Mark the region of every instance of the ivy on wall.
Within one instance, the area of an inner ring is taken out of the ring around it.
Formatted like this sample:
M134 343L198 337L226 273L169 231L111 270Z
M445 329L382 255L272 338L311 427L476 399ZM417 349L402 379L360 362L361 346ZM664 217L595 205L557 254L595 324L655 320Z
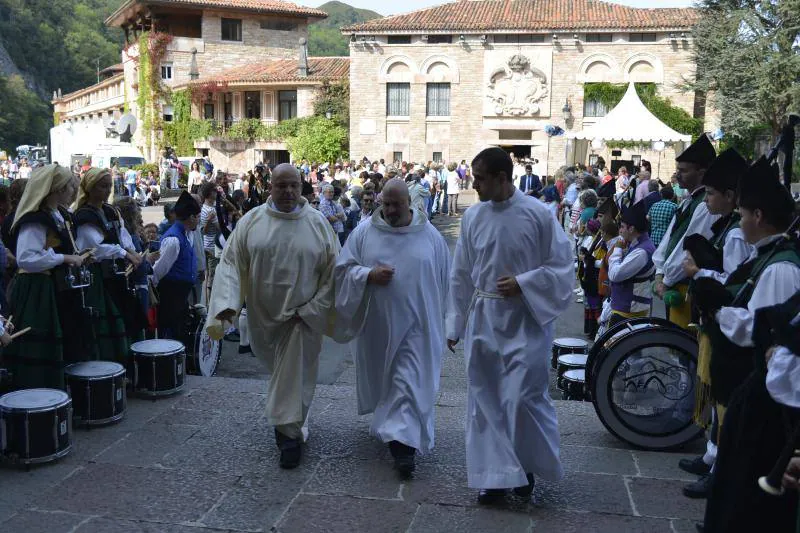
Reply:
M703 120L692 116L683 109L675 105L667 98L660 97L657 93L657 89L655 83L636 83L635 89L645 107L665 124L679 133L691 135L694 141L703 131ZM591 100L598 101L610 109L616 106L622 99L627 89L627 84L614 84L602 82L584 84L584 101ZM605 144L611 148L632 148L640 145L635 142L610 141ZM628 127L636 128L634 124Z
M148 152L154 139L163 147L163 138L160 134L163 127L163 121L160 108L161 100L169 95L168 90L161 84L159 72L160 64L172 39L171 35L159 32L143 32L140 36L138 42L138 86L137 105L140 118L142 122L142 135Z

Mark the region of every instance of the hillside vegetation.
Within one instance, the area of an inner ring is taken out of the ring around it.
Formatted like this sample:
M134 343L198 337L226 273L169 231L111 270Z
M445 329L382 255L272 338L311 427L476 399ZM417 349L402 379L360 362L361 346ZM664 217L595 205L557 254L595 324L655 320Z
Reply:
M365 9L359 9L338 1L330 1L318 7L328 14L328 18L309 27L309 54L313 56L349 56L349 49L348 38L340 33L341 27L382 17L379 13Z

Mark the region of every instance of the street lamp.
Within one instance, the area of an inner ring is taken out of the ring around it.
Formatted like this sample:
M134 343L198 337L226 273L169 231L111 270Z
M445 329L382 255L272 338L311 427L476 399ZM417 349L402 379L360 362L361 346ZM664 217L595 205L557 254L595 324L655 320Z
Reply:
M569 102L569 101L568 97L562 109L562 111L565 121L568 122L572 119L571 110L571 106Z

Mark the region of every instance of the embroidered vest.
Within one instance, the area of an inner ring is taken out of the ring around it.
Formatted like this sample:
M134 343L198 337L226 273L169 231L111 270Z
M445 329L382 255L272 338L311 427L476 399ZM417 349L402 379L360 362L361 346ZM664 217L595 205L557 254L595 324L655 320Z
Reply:
M625 255L629 254L635 250L642 249L646 251L648 256L648 262L635 276L622 282L611 282L611 306L612 310L624 313L636 313L649 310L652 302L651 282L654 278L654 274L647 275L653 268L652 256L656 248L647 234L642 234L637 243L629 248Z
M12 238L15 252L20 230L25 223L38 223L43 225L47 228L46 236L45 249L52 248L56 254L72 255L76 253L73 244L75 236L72 215L66 209L59 207L59 211L65 222L61 223L51 214L43 210L28 213L22 217L15 227Z
M77 210L75 214L75 221L78 226L86 224L95 224L103 233L104 237L103 244L120 244L120 235L122 224L117 210L112 206L104 203L101 210L91 206L85 205Z

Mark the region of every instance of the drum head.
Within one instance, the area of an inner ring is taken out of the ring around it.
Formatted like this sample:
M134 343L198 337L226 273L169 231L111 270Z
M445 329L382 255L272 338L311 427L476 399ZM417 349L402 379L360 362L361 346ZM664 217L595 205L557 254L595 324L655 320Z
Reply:
M184 345L179 341L168 339L153 339L136 342L130 346L131 351L136 353L152 355L163 355L176 353L184 349Z
M201 376L208 377L213 376L216 371L220 358L222 347L222 340L213 340L206 331L202 321L197 327L196 334L194 339L195 345L194 355L196 364L196 370Z
M109 361L87 361L70 365L65 368L65 374L76 377L91 378L115 376L124 371L124 367L117 363Z
M658 320L648 319L650 323L632 321L624 323L596 352L593 348L594 357L588 377L588 387L598 417L610 432L622 440L641 448L655 450L669 449L683 444L699 436L702 430L693 423L697 354L697 343L694 337L680 328L658 324Z
M558 363L562 365L566 365L574 367L585 367L588 358L588 354L566 354L558 357Z
M574 369L570 370L564 372L563 378L567 381L574 382L585 382L585 369Z
M588 342L585 340L577 338L558 338L553 341L553 346L561 348L577 349L584 348L588 348Z
M30 389L13 392L6 394L0 398L0 408L11 410L34 410L57 407L70 399L66 392L58 390L41 388L39 389Z

